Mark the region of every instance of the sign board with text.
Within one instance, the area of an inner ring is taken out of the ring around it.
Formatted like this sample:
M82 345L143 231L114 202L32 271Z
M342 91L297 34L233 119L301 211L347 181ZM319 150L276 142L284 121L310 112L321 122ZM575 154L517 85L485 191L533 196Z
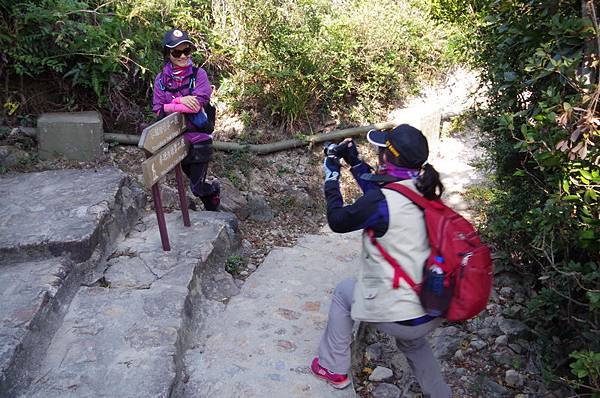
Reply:
M185 128L185 116L181 113L173 113L169 115L148 127L143 130L139 141L138 146L153 154L183 132Z
M188 145L183 136L180 136L172 141L142 163L144 183L147 188L151 188L156 182L179 164L185 157L188 151Z

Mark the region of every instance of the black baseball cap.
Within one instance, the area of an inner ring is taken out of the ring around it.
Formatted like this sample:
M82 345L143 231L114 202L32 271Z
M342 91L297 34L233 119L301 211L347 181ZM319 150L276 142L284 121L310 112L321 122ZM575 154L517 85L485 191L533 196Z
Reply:
M368 141L374 145L380 147L387 148L391 154L395 156L398 165L410 168L417 169L421 168L427 160L429 154L428 143L426 138L421 131L407 124L402 124L391 130L370 130L367 134Z
M164 34L163 41L163 47L174 48L180 44L185 43L189 43L193 46L195 44L191 41L187 32L177 29L173 29L168 31Z

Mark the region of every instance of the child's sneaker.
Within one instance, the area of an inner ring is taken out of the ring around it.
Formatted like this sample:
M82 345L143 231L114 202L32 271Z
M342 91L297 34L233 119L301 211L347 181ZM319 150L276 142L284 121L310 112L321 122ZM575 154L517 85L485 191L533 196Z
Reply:
M312 360L311 369L314 375L319 378L324 380L337 389L343 389L352 383L346 374L336 374L331 372L325 368L319 365L319 360L317 356Z

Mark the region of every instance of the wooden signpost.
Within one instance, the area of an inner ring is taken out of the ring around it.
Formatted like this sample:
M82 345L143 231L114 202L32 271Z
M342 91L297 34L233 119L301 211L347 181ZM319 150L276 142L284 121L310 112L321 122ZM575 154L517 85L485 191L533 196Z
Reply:
M181 166L181 162L188 153L188 145L182 134L185 128L185 119L182 113L173 113L148 127L143 130L138 146L145 150L147 158L142 164L144 183L151 190L160 233L163 250L170 251L170 246L161 197L160 198L159 180L171 170L175 169L177 186L184 225L187 227L191 226L186 195Z

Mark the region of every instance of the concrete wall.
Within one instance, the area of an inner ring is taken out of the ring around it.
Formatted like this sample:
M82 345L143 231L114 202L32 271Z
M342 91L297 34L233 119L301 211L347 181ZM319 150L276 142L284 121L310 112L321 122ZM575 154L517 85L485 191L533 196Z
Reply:
M97 112L91 112L63 113L45 113L40 116L37 121L38 131L38 150L40 159L51 159L59 157L63 157L67 159L81 161L88 161L96 159L102 154L103 136L103 128L101 115Z

